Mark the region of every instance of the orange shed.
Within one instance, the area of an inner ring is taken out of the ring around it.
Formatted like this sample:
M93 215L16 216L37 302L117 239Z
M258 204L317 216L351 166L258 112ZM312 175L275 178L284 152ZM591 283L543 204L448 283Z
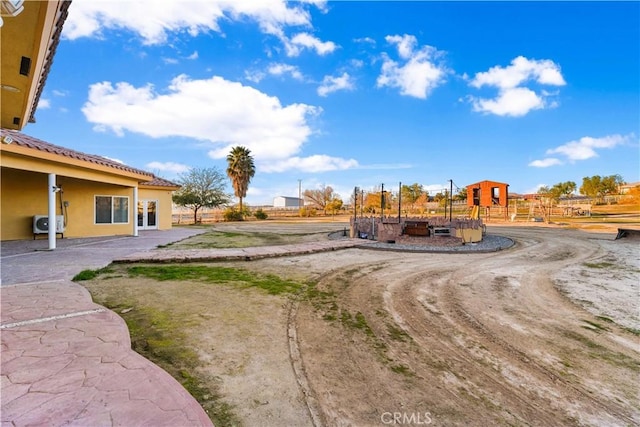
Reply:
M488 207L499 206L508 207L508 184L492 181L485 180L477 183L467 185L467 202L468 206L475 206Z

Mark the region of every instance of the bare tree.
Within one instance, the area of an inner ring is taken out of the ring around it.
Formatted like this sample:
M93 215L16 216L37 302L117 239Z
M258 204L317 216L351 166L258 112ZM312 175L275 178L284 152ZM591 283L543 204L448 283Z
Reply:
M323 184L319 189L313 190L308 189L304 191L304 199L318 209L322 209L325 214L327 209L328 204L334 199L338 197L331 186L326 186Z
M190 208L194 213L194 224L197 223L197 217L198 211L202 208L212 208L221 206L229 203L230 197L225 191L225 179L222 173L216 168L194 168L179 176L179 181L181 188L174 193L173 200L177 205Z

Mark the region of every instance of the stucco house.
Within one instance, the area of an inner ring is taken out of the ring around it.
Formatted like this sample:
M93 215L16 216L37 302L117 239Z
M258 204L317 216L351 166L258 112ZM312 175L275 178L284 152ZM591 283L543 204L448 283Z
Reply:
M0 134L1 187L0 200L0 241L37 238L39 229L36 225L37 220L53 211L62 222L64 237L86 237L116 235L137 235L140 229L170 229L172 224L172 192L179 188L178 184L156 177L151 173L130 167L106 158L72 150L37 139L15 130L1 129Z
M1 17L0 22L0 154L1 174L0 215L0 241L37 237L44 230L49 241L49 249L55 249L56 231L64 231L64 237L82 237L112 235L137 235L139 229L166 229L171 227L171 193L179 187L148 172L126 166L105 158L78 152L31 137L20 132L28 123L35 123L35 112L53 62L64 23L68 15L70 0L0 0ZM47 225L52 223L61 223L61 230Z
M35 122L35 112L58 46L62 29L68 14L70 1L60 0L36 1L10 0L1 0L2 18L0 22L0 74L1 106L0 110L1 128L6 129L22 130L27 124Z

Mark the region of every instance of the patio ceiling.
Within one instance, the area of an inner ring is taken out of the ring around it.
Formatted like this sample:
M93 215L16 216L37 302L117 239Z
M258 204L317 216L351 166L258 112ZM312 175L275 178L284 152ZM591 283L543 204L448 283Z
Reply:
M0 112L2 128L20 130L29 122L35 122L34 114L50 68L52 63L70 2L65 0L21 1L1 0L3 4L2 25L0 29ZM4 7L18 4L24 8L15 16L7 15Z

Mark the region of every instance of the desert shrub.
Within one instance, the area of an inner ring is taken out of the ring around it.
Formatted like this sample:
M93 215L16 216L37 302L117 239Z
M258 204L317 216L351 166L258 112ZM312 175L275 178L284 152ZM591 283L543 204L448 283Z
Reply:
M242 212L234 207L229 207L224 211L223 216L224 220L229 222L234 221L243 221L244 217L243 212Z
M254 213L255 218L259 220L265 220L268 218L268 214L265 212L260 208Z
M303 207L300 211L300 215L304 217L309 217L318 215L317 214L317 210L314 208Z

